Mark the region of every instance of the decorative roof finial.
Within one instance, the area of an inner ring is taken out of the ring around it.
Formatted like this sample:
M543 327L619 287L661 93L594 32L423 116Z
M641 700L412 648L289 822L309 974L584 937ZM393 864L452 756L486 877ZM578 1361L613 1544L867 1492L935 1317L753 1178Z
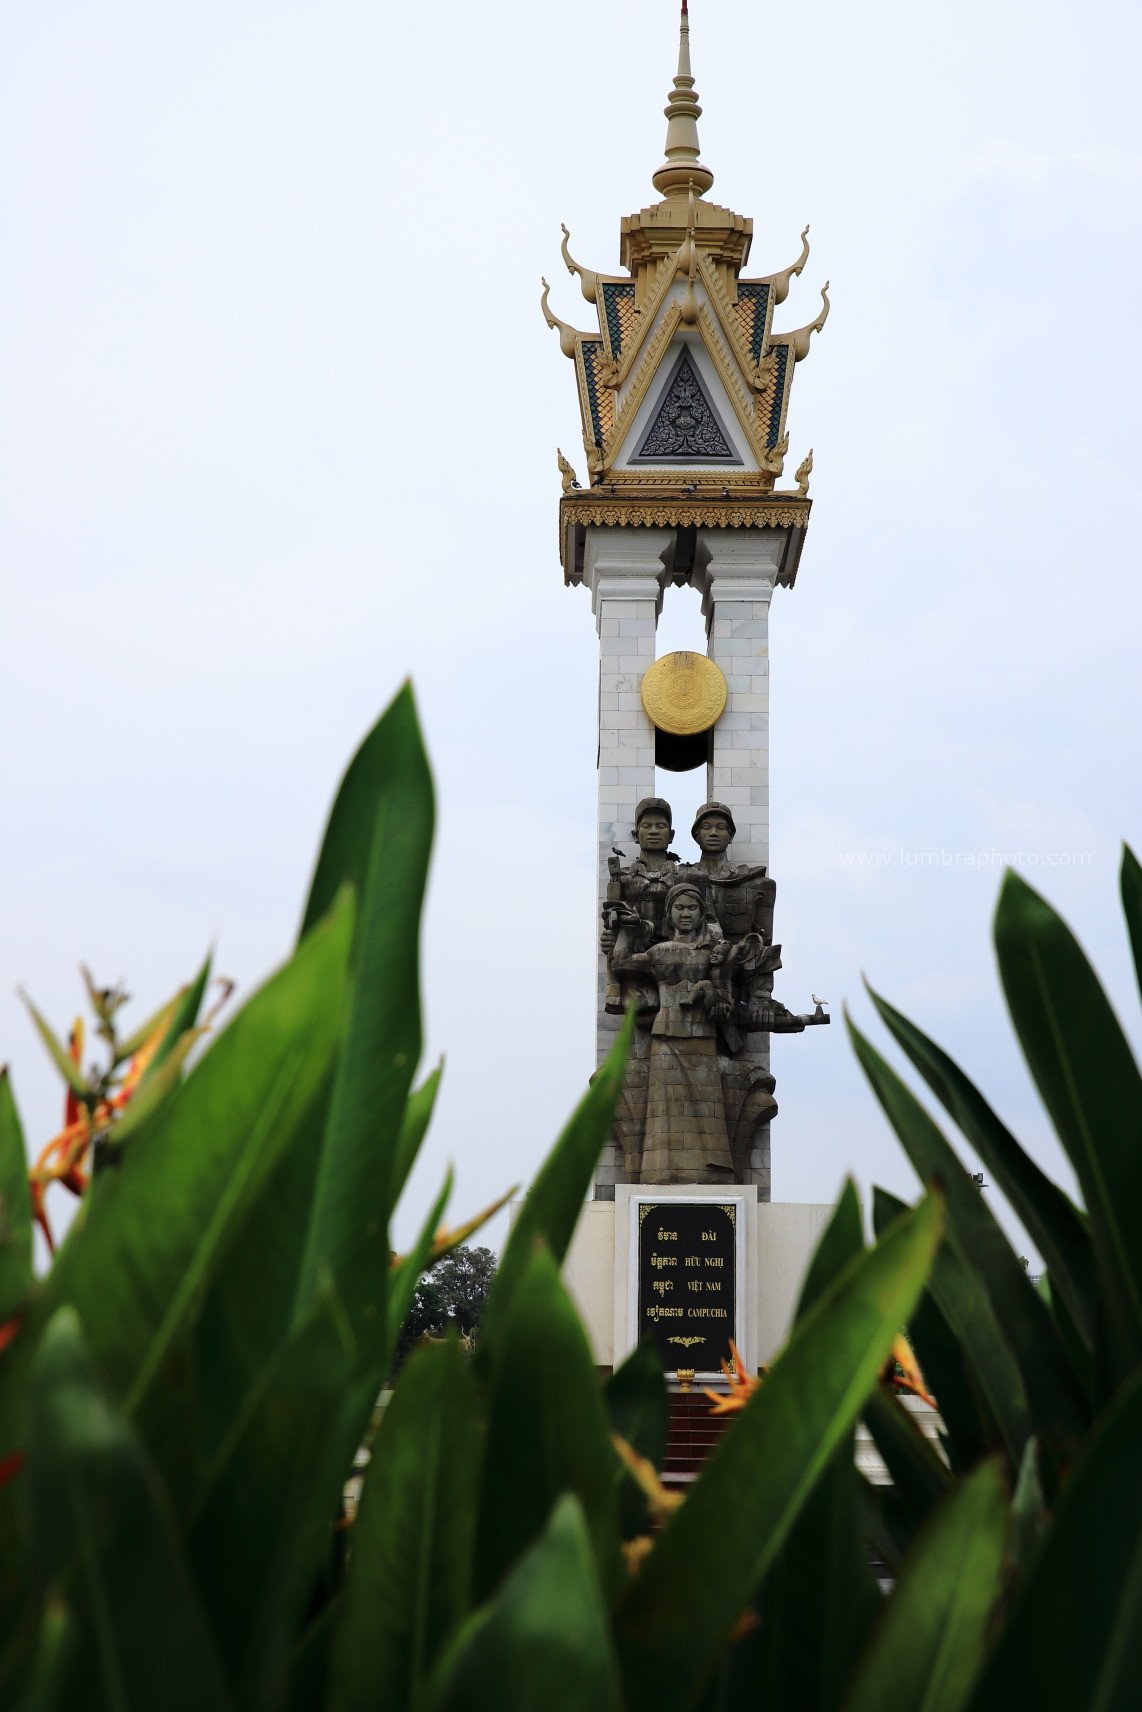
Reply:
M665 111L668 122L664 164L654 173L652 182L657 190L666 197L688 195L691 185L699 196L710 189L714 181L714 174L700 162L697 120L701 112L691 73L687 0L682 0L678 67Z

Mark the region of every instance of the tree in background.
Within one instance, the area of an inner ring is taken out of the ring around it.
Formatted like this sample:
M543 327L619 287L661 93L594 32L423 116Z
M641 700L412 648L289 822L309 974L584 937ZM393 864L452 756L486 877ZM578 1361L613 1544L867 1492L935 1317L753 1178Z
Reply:
M416 1289L411 1308L401 1330L394 1356L394 1372L398 1371L413 1348L423 1337L442 1338L453 1328L466 1343L478 1332L497 1263L497 1255L487 1247L462 1245L447 1255L423 1275Z

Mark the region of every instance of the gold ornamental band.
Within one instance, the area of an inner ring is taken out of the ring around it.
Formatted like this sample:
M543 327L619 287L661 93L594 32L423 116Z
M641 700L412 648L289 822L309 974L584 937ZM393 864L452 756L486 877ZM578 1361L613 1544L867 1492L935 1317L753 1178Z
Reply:
M671 735L686 736L698 734L712 728L725 710L728 691L725 677L715 662L700 654L679 650L660 658L644 674L641 685L641 698L646 713L657 728Z

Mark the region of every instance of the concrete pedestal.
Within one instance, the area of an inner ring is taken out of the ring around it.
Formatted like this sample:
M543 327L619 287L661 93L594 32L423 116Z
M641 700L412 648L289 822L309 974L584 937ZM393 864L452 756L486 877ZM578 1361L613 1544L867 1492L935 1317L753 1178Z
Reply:
M833 1208L824 1204L773 1203L760 1200L758 1185L698 1186L642 1186L617 1184L614 1201L586 1202L563 1268L563 1279L584 1321L597 1365L606 1369L618 1366L636 1345L638 1287L638 1232L641 1207L676 1202L733 1208L737 1242L735 1274L736 1339L748 1371L770 1363L788 1336L803 1275ZM693 1367L681 1350L676 1367Z

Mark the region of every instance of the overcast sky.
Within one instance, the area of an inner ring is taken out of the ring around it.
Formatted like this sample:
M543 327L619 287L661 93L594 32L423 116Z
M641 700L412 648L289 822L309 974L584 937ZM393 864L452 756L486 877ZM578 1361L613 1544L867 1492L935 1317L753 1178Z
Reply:
M561 586L556 444L582 465L574 376L538 313L539 274L551 278L556 312L584 327L589 312L558 259L561 219L583 264L617 272L619 218L652 201L677 38L672 0L593 0L558 10L509 0L386 9L349 0L42 1L6 6L0 26L0 232L2 674L0 1032L31 1144L58 1127L60 1096L13 990L21 981L63 1029L79 1004L78 960L155 1004L217 943L217 964L249 991L289 949L330 796L348 755L406 674L414 677L440 791L439 829L425 937L429 1055L447 1054L444 1092L397 1230L406 1239L451 1159L458 1216L531 1175L590 1074L593 1050L596 642L588 595ZM1117 898L1118 840L1139 840L1139 392L1142 165L1138 94L1142 17L1136 4L965 0L939 7L826 0L812 9L694 0L691 38L713 198L754 219L753 274L789 263L808 219L814 252L777 325L800 325L831 278L833 315L794 379L789 470L814 446L813 514L796 590L776 592L772 612L772 860L785 962L777 995L799 1010L814 989L872 1026L861 970L960 1059L1043 1162L1059 1159L1008 1028L990 951L990 917L1008 852L1072 921L1136 1040L1138 1011ZM916 1186L836 1026L775 1043L774 1197L831 1200L845 1171L912 1196ZM669 597L660 648L698 643L691 596ZM703 793L697 773L670 780L680 830Z

